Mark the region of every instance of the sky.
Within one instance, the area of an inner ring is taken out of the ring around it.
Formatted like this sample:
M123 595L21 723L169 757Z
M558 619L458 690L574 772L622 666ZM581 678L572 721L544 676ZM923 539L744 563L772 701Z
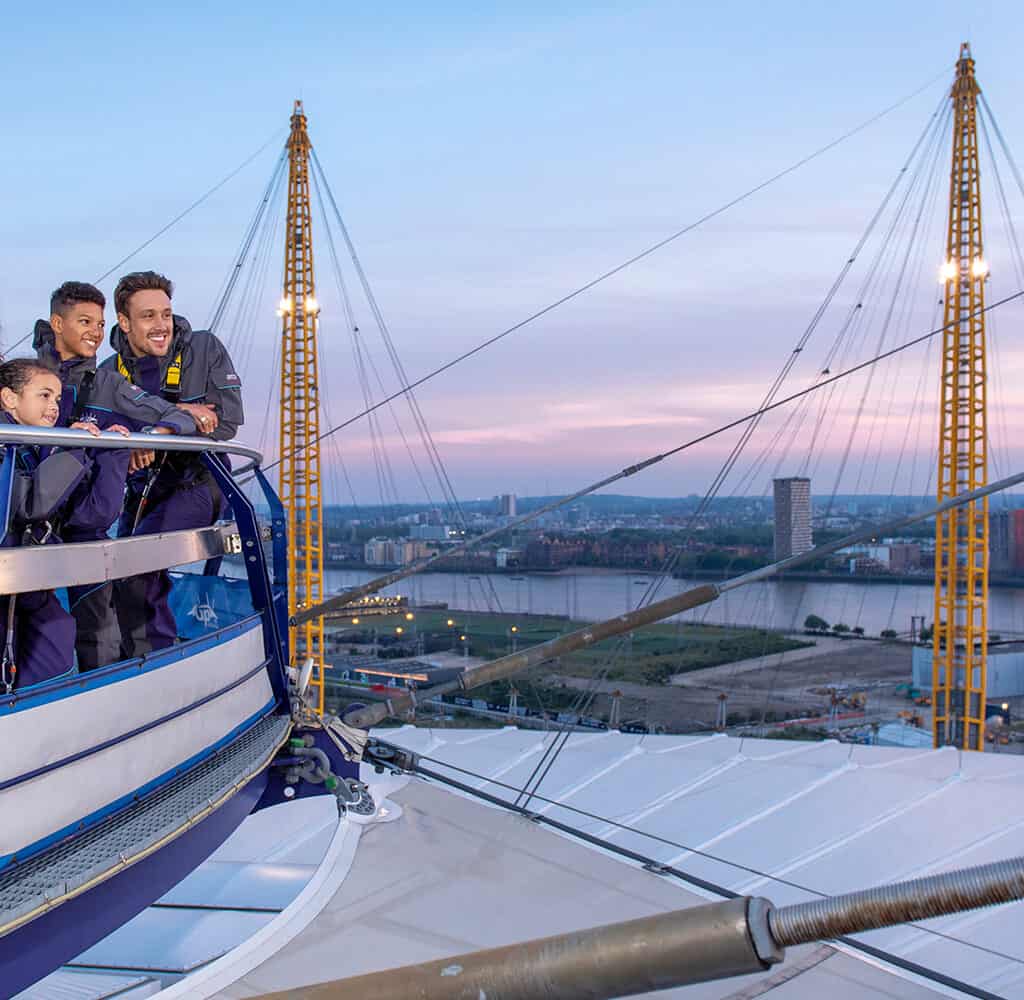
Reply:
M241 8L189 2L133 9L106 3L24 7L4 30L0 240L0 340L8 345L29 330L61 280L97 278L266 144L265 150L192 213L100 285L109 294L121 271L154 267L175 279L175 309L204 326L284 141L293 99L304 101L310 133L408 375L414 379L528 316L899 102L916 94L856 135L651 256L424 385L417 397L456 491L461 497L568 492L755 409L787 358L950 84L960 41L970 39L983 89L1012 150L1024 156L1024 111L1020 104L1024 9L1011 2L826 5L737 3L390 4L386 10L338 4L285 5L257 0ZM938 354L923 347L846 386L822 410L780 411L759 427L723 490L760 495L775 474L813 473L815 491L926 492L933 477ZM439 495L406 408L380 415L378 454L385 454L397 488L380 490L370 424L364 418L335 435L324 451L328 500L365 503ZM239 438L276 450L271 398L279 334L272 308L280 292L282 250L272 247L261 297L245 330L226 331L246 383L247 423ZM1012 427L1024 412L1024 351L1016 346L1024 306L1000 311L991 387L994 461L1007 472L1021 467ZM365 407L323 238L317 252L328 424L353 417ZM737 431L695 447L615 488L654 497L704 492L737 440ZM921 230L918 282L888 334L902 340L931 328L945 207L937 194ZM784 386L799 390L822 369L860 279L853 272ZM993 270L989 297L1017 288L993 194L987 214ZM360 329L385 387L397 379L364 303L355 307ZM870 355L878 342L869 325L844 357L850 364ZM1024 225L1024 198L1004 167L1012 218ZM888 300L879 290L871 304L879 324Z

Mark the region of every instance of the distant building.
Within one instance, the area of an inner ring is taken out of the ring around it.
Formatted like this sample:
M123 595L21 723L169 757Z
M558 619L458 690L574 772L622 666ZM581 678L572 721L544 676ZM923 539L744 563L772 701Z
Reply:
M391 540L379 538L373 538L364 543L364 562L368 565L385 565L389 563L388 556L388 548Z
M422 542L403 539L391 539L373 538L364 544L364 562L368 565L391 566L405 565L429 554L429 549Z
M1014 572L1024 570L1024 509L1014 509L1011 513L1012 535L1012 564Z
M411 526L409 535L411 539L422 541L437 541L446 542L457 537L458 531L447 525L423 524Z
M993 699L1024 697L1024 642L1008 642L988 648L986 687L987 697ZM931 690L933 677L933 651L930 643L926 645L914 645L912 652L912 685L927 690Z
M337 541L327 541L325 555L328 562L338 562L350 560L354 558L355 547L348 543Z
M921 548L919 544L907 542L892 542L887 547L889 552L888 567L892 573L901 573L916 570L921 566Z
M515 517L517 513L517 508L516 504L517 498L515 494L503 494L494 498L495 512L498 516Z
M1014 552L1013 537L1013 528L1010 510L990 511L989 520L989 569L995 573L1007 573L1012 569Z
M521 559L523 554L522 550L517 548L502 547L496 550L496 567L500 569L505 569L515 567Z
M774 544L775 560L779 560L808 551L813 548L811 513L810 479L802 477L774 479Z
M334 685L347 683L364 686L400 689L427 688L454 680L463 672L464 666L449 667L439 666L420 660L405 660L399 663L392 660L381 660L371 656L352 656L340 655L330 662L331 669L328 676Z
M997 573L1012 573L1024 569L1024 509L1004 509L990 512L989 521L989 550L991 571Z
M881 544L864 544L840 550L838 554L847 560L847 566L851 574L866 574L884 572L897 574L914 572L921 567L921 545L915 542L887 539Z
M526 564L535 568L554 568L577 563L586 552L588 547L585 542L555 537L540 536L528 542L525 551Z

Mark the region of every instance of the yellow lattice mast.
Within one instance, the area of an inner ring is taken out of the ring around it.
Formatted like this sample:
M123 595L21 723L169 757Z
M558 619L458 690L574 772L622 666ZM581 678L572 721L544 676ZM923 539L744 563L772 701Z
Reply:
M983 256L977 122L978 87L968 43L961 50L951 96L953 104L953 142L947 249L941 275L945 285L938 480L939 501L987 484L986 359L984 288L988 267ZM986 683L988 572L988 499L947 512L936 519L935 622L933 645L933 733L935 746L952 745L965 749L983 750Z
M315 295L309 177L309 141L306 118L301 101L296 101L291 119L288 197L283 294L278 312L282 319L280 406L280 440L281 458L280 493L287 517L289 614L323 600L322 554L323 540L319 432L317 329L319 308ZM310 691L323 712L323 619L319 618L290 630L289 646L292 663L301 665L311 656L315 662Z

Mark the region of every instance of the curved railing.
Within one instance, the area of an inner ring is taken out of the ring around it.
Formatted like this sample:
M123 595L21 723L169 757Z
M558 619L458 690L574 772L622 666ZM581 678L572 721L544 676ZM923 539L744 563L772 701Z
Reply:
M116 449L125 448L177 452L211 452L234 455L248 459L248 464L232 471L235 476L248 472L262 463L262 453L256 449L231 441L214 441L207 437L132 432L127 435L109 431L103 432L97 437L86 431L61 428L32 427L20 425L0 426L0 445L9 444L47 447Z
M288 702L283 670L287 661L287 572L285 515L279 498L261 471L262 452L232 441L219 442L205 437L141 433L101 432L97 437L84 430L0 425L0 519L0 537L8 530L14 472L13 451L19 445L72 449L129 449L199 453L229 507L234 523L222 521L208 527L56 545L15 546L0 548L0 596L98 583L210 560L233 554L241 555L254 611L261 616L272 683L280 703ZM249 470L256 481L270 510L270 531L260 525L252 501L243 493L236 476ZM246 460L241 468L228 470L225 454ZM270 538L272 565L268 565L262 542Z
M0 594L10 594L96 583L145 572L163 569L242 552L242 542L235 524L222 524L209 527L125 538L73 543L75 558L69 561L65 546L37 546L0 549ZM7 445L21 445L64 448L137 449L177 452L229 454L247 460L246 465L232 471L232 476L257 469L262 461L262 453L255 449L233 442L213 442L209 438L145 433L102 432L98 437L81 430L0 425L0 449ZM5 497L0 497L0 510L6 508Z

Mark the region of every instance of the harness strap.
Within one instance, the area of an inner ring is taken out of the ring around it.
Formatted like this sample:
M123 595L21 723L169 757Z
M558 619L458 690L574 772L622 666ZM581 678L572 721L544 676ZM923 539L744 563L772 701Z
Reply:
M178 402L181 394L182 352L179 350L166 371L161 389L162 396L168 401L174 403ZM135 384L132 375L120 353L117 353L117 371L130 383Z
M11 694L15 685L18 669L15 660L14 650L15 642L15 625L17 594L11 594L8 598L8 606L4 647L0 664L0 678L5 694ZM26 527L22 540L23 544L44 544L52 536L52 525L48 522L44 522L46 532L42 539L36 540L31 526Z
M154 486L164 466L168 453L163 451L157 460L148 470L146 482L138 502L130 535L134 536L140 522Z
M84 373L76 394L76 400L70 415L70 424L79 421L88 405L91 396L96 375L96 370L89 370Z
M12 694L17 673L17 669L14 659L14 625L17 595L13 594L8 597L8 609L4 649L0 663L0 678L2 682L5 694Z

